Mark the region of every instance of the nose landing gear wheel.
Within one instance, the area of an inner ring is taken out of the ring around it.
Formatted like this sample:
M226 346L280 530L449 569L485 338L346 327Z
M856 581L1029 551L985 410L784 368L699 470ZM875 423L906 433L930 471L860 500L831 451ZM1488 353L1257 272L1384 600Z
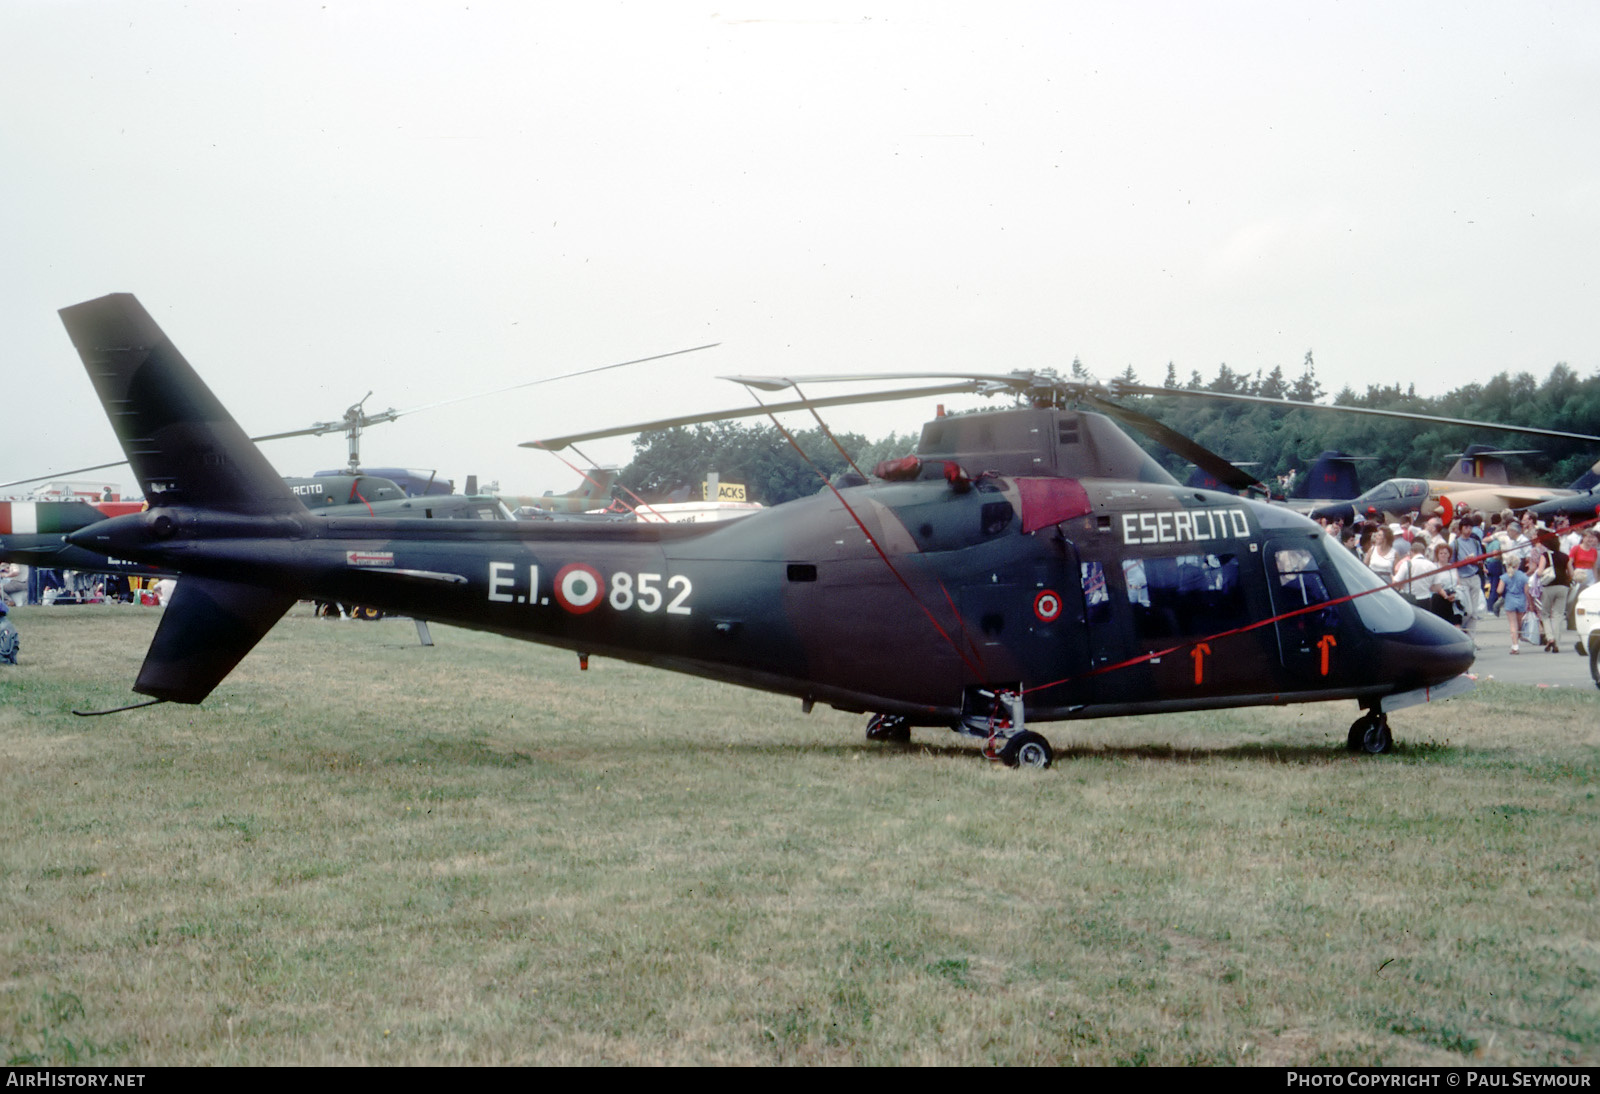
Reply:
M1359 718L1351 725L1347 741L1347 748L1353 752L1377 755L1390 751L1392 747L1392 737L1385 715L1370 713Z
M910 727L903 716L876 714L869 719L866 730L867 740L905 743L910 741L911 734Z
M1010 738L1001 751L1000 758L1005 765L1041 769L1049 768L1053 760L1053 750L1048 741L1040 735L1029 731L1025 731Z

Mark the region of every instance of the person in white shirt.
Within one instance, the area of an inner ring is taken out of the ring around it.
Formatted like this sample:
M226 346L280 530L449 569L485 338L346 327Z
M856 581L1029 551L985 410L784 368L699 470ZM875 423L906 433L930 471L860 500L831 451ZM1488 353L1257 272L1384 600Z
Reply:
M1459 627L1464 622L1458 608L1459 588L1455 571L1452 567L1450 544L1441 541L1434 549L1435 566L1427 575L1430 592L1430 610L1444 620Z
M1393 577L1396 589L1421 609L1429 610L1431 597L1430 576L1434 568L1428 561L1425 543L1420 536L1411 544L1410 552L1396 565Z

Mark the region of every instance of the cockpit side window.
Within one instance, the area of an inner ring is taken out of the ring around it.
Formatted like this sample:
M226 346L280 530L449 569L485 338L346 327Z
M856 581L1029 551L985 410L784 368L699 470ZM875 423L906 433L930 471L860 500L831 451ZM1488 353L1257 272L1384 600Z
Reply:
M1015 515L1014 509L1009 501L1001 500L983 504L980 517L982 534L986 536L996 535L1010 526Z
M1286 613L1328 602L1331 598L1325 581L1311 551L1305 548L1280 548L1273 552L1274 576L1274 603L1280 613ZM1336 610L1330 606L1318 612L1306 612L1303 617L1319 625L1331 628L1337 624Z

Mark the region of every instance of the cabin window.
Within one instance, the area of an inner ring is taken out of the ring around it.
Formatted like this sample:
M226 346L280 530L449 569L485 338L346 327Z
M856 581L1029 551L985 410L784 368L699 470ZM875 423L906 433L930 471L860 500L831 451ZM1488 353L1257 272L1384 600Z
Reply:
M1172 557L1125 558L1122 562L1124 584L1138 639L1155 641L1232 629L1246 621L1246 606L1240 582L1238 561L1234 555L1197 554Z
M1095 561L1080 563L1082 586L1086 608L1086 621L1091 628L1108 624L1110 620L1111 610L1110 592L1102 562Z

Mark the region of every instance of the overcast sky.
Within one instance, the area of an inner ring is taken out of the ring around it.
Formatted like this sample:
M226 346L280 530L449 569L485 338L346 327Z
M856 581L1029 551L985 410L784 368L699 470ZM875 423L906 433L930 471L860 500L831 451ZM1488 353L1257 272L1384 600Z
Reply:
M1600 5L1592 2L912 3L750 0L620 2L0 0L0 323L7 412L0 430L0 481L110 459L120 454L55 309L116 290L135 293L250 433L276 432L335 417L370 389L369 409L406 409L569 371L716 341L716 350L408 416L364 437L364 462L477 474L510 490L568 489L577 479L549 455L517 448L518 441L750 401L720 374L1061 368L1077 357L1101 379L1131 365L1143 380L1280 366L1293 378L1311 349L1325 389L1399 382L1430 396L1506 369L1543 377L1558 360L1589 376L1600 366L1595 267L1600 261ZM915 402L828 414L830 422L874 436L915 429L934 407ZM285 475L343 465L343 441L336 436L266 446ZM627 462L628 442L586 448L602 462ZM132 487L127 469L98 476Z

